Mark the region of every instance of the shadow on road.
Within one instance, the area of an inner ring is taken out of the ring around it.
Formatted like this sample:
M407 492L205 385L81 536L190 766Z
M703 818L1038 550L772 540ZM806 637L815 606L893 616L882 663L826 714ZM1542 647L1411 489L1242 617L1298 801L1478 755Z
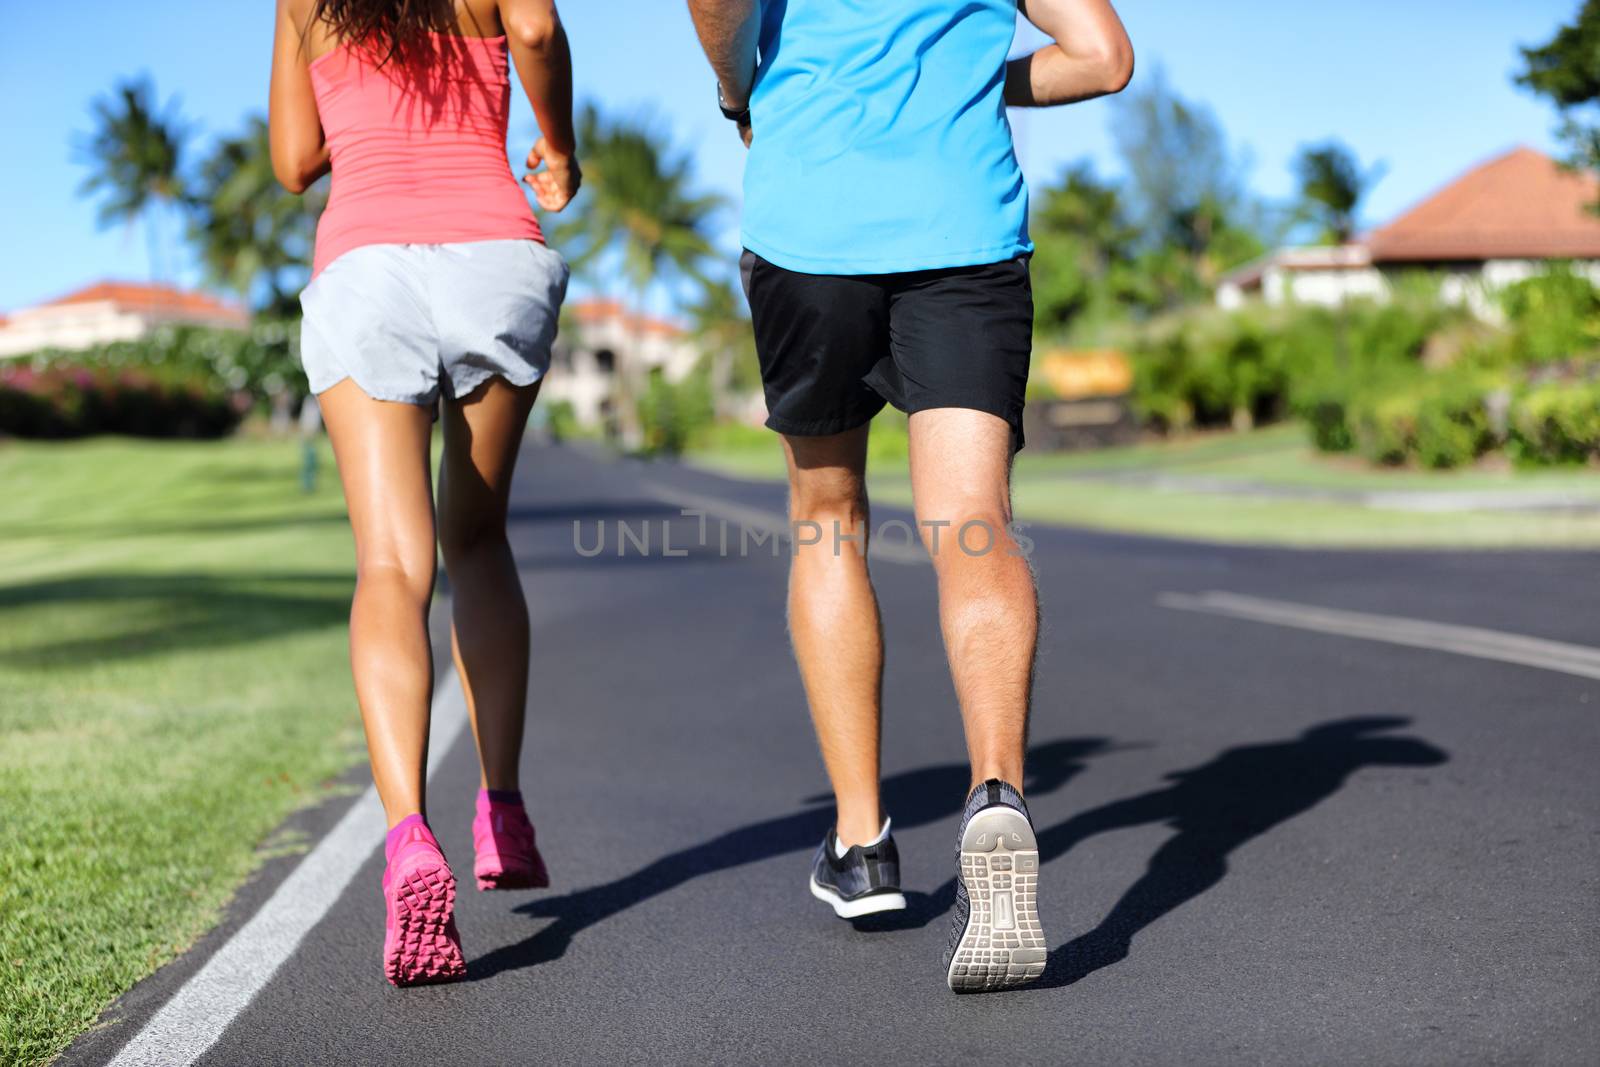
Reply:
M1354 772L1367 767L1426 767L1445 763L1449 754L1424 740L1388 735L1411 721L1400 717L1365 717L1323 723L1290 740L1229 748L1204 765L1168 775L1171 785L1083 812L1038 834L1042 861L1049 863L1096 834L1145 825L1168 824L1176 833L1153 854L1143 875L1124 894L1097 927L1052 952L1044 977L1026 990L1064 987L1127 957L1134 937L1143 929L1217 885L1228 873L1227 858L1235 849L1336 794ZM829 794L806 799L811 806L794 814L750 825L665 857L620 880L519 906L518 912L556 920L522 942L492 952L468 965L471 980L560 958L576 934L624 910L700 876L815 847L833 816ZM904 773L884 780L885 806L900 827L915 827L950 816L965 789L969 772L965 764L949 764ZM1105 739L1070 739L1031 748L1025 793L1033 798L1054 791L1085 767L1085 760L1115 750ZM907 911L857 923L864 932L919 928L951 907L955 885L953 877L932 894L907 892Z
M1340 720L1312 727L1293 740L1231 748L1202 766L1168 775L1173 785L1087 811L1039 834L1041 859L1048 863L1097 833L1166 822L1177 832L1153 854L1143 875L1127 890L1097 927L1052 953L1045 975L1032 989L1066 986L1127 957L1135 934L1218 884L1228 873L1227 857L1237 848L1335 794L1354 771L1373 766L1418 767L1439 765L1449 758L1445 751L1416 738L1386 736L1388 732L1409 724L1409 718L1369 717Z
M556 919L529 938L491 952L469 964L469 980L485 979L501 972L535 965L560 958L575 935L625 910L701 876L816 847L832 820L831 793L807 798L805 810L736 829L704 843L668 855L621 879L520 906L515 910L533 917ZM883 783L884 806L899 828L908 829L949 817L958 811L971 776L967 764L937 765L887 777ZM1058 789L1086 766L1084 760L1113 750L1105 738L1062 739L1030 749L1025 790L1029 796L1042 796ZM921 925L951 906L953 885L932 895L909 893L907 911L894 919L860 923L860 929L881 931Z

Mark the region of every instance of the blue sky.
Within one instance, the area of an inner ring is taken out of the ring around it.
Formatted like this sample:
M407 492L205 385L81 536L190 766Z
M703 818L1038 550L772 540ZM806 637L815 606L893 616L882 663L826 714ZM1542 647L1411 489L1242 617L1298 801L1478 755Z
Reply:
M1236 147L1249 154L1251 185L1266 197L1287 198L1294 188L1289 163L1299 145L1336 136L1388 169L1363 211L1369 223L1387 219L1473 163L1520 143L1553 150L1553 113L1509 82L1517 63L1516 45L1541 42L1576 11L1579 0L1345 0L1338 4L1286 3L1282 0L1124 0L1119 4L1146 74L1160 64L1176 91L1212 107ZM233 131L250 111L265 110L273 0L145 0L79 0L68 27L51 4L11 5L0 57L0 115L10 163L0 170L0 201L9 205L0 260L0 311L23 306L101 278L145 279L148 271L143 235L118 228L96 230L93 207L75 194L84 174L71 149L74 131L86 130L89 102L120 76L150 70L162 95L176 95L204 138ZM565 0L562 13L573 41L579 94L612 108L653 111L695 155L703 186L737 197L744 152L714 108L711 84L681 0ZM1117 173L1106 103L1094 102L1058 111L1029 113L1019 127L1024 167L1035 186L1054 177L1067 162L1088 157L1107 175ZM523 152L532 137L532 117L522 103L513 118L513 148ZM732 254L738 232L730 214L722 238ZM192 268L177 279L194 282Z

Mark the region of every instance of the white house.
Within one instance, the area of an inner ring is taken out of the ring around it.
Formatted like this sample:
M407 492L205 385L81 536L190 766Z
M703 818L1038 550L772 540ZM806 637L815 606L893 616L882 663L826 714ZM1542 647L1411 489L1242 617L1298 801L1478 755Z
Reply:
M1273 306L1293 302L1333 306L1355 298L1385 299L1397 274L1422 269L1443 277L1441 296L1450 303L1467 303L1486 318L1494 316L1493 292L1541 271L1551 261L1569 261L1600 283L1600 217L1588 209L1600 200L1600 180L1593 174L1569 170L1534 149L1519 148L1475 168L1393 221L1342 247L1283 248L1228 274L1219 285L1215 300L1228 310L1257 298Z
M26 354L49 348L80 350L115 341L137 340L166 325L188 325L246 331L251 324L247 310L199 292L181 290L163 285L104 281L34 307L20 309L0 320L0 358Z
M701 353L684 328L672 322L629 311L622 303L613 300L591 299L570 303L564 313L562 330L554 350L551 370L540 393L543 400L570 402L579 424L592 427L605 423L613 410L619 372L629 372L631 381L642 381L650 371L659 368L669 381L677 382L691 373Z

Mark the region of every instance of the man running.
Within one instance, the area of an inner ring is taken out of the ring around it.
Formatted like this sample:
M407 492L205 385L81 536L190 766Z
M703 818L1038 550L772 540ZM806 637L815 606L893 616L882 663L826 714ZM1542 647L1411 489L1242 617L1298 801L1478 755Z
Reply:
M745 182L742 273L751 308L771 427L781 434L788 462L791 518L798 533L787 604L793 644L837 806L836 823L815 855L810 890L845 919L902 908L897 852L879 796L880 699L883 647L878 608L865 557L868 510L864 479L869 422L888 403L909 414L911 473L918 527L937 574L942 629L965 729L973 780L961 821L955 925L944 966L951 990L976 992L1017 986L1041 975L1047 955L1036 908L1037 846L1020 789L1038 622L1034 577L1011 531L1010 466L1019 447L1032 332L1027 196L1005 109L1059 105L1118 92L1132 76L1132 46L1109 0L688 0L719 85L720 104L750 147ZM1056 42L1008 63L1018 11Z

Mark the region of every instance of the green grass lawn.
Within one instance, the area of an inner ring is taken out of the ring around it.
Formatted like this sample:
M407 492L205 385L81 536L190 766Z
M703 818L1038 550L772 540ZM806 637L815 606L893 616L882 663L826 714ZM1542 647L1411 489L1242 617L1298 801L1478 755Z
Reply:
M290 811L321 796L327 782L362 756L359 720L348 675L344 627L353 580L353 551L331 458L323 452L319 490L307 496L299 487L300 448L293 442L160 443L102 438L86 443L0 444L0 801L0 1062L34 1063L51 1059L115 997L191 944L260 859L265 838Z
M1015 471L1015 499L1018 518L1148 534L1241 543L1344 547L1542 547L1600 545L1600 515L1490 511L1435 513L1374 509L1355 503L1263 498L1116 482L1109 475L1166 474L1290 488L1418 493L1445 491L1549 491L1577 493L1600 501L1600 474L1590 470L1531 471L1477 469L1447 472L1374 469L1355 458L1320 456L1310 447L1300 426L1282 426L1244 434L1213 434L1180 441L1062 454L1021 452ZM784 463L775 437L762 430L719 429L688 457L692 462L741 478L782 479ZM876 424L869 478L873 499L904 505L911 503L901 419L889 414L881 428Z

